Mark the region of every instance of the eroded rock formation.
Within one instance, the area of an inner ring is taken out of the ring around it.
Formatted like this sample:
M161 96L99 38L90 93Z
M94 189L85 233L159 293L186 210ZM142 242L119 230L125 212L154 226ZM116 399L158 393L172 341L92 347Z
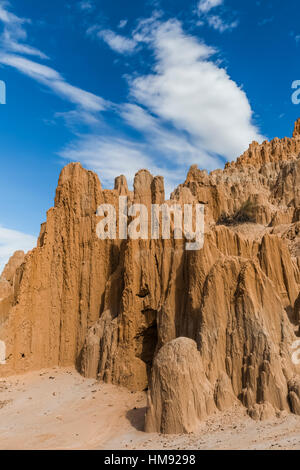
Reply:
M145 427L147 432L178 433L192 432L200 422L216 410L213 387L206 376L203 368L201 356L194 341L190 339L180 337L169 342L160 349L155 358L152 371L151 388Z
M242 403L254 419L261 419L284 410L300 414L299 365L293 363L291 349L299 331L300 241L300 121L298 121L292 138L276 139L269 143L251 144L248 151L224 169L208 173L192 166L184 183L176 188L167 204L205 203L205 240L203 250L185 251L185 240L174 239L140 240L123 239L101 240L96 236L97 209L100 204L109 203L118 208L119 196L127 196L129 204L162 204L165 199L163 177L154 177L146 170L139 171L135 177L133 192L129 191L125 177L117 177L113 190L103 190L96 174L82 168L79 163L73 163L64 168L59 178L54 207L48 211L46 223L42 225L37 248L29 252L10 278L2 280L8 290L0 304L0 339L6 343L7 363L0 366L0 376L56 365L76 365L83 375L123 385L133 390L149 389L149 408L147 416L147 429L165 432L189 431L194 429L199 421L216 410L222 411L237 402ZM191 391L184 393L185 379Z
M11 257L5 267L0 277L0 301L5 298L13 294L13 290L15 279L16 272L23 262L25 257L25 253L21 250L15 252Z

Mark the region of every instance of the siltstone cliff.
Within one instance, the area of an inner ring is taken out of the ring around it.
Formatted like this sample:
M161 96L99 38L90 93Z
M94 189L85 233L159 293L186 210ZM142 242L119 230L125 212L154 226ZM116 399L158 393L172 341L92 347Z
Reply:
M168 433L194 431L200 421L218 410L223 411L238 403L244 405L253 419L263 419L285 411L300 414L300 366L292 361L293 345L299 334L300 308L300 120L296 123L293 138L276 139L262 144L252 143L247 151L234 162L226 164L225 169L208 173L192 166L185 181L173 192L167 204L205 203L205 240L203 250L185 251L185 240L101 240L96 236L97 209L100 204L109 203L118 208L119 195L127 196L129 203L162 204L165 200L163 177L154 177L146 170L139 171L134 178L134 192L129 191L125 177L117 177L114 190L103 190L96 174L82 168L79 163L71 163L62 170L57 187L54 207L47 212L47 222L42 225L37 247L26 255L18 252L3 272L0 282L0 339L6 343L6 364L0 366L0 377L46 367L75 365L84 376L97 378L135 390L148 390L148 408L146 418L146 430Z

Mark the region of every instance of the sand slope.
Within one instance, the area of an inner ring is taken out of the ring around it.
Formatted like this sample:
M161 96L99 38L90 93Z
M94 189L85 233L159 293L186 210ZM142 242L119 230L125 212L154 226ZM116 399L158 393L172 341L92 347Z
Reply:
M0 449L300 449L300 417L293 415L284 415L270 421L256 423L248 417L243 408L237 407L223 414L218 413L203 423L199 432L188 435L164 436L157 434L147 434L142 431L146 404L146 394L141 392L131 392L126 389L97 382L92 379L84 379L73 369L50 369L0 380Z

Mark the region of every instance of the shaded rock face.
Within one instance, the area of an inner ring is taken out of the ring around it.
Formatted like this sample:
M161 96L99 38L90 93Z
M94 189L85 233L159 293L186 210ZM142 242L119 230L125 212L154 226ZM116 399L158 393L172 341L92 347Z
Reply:
M19 268L24 261L25 257L25 253L21 250L15 252L11 257L5 267L0 277L0 298L1 300L7 297L13 293L13 288L17 269Z
M8 318L9 312L12 306L13 302L14 294L14 290L17 278L17 272L20 267L24 261L25 257L25 253L21 250L15 252L11 257L5 267L0 277L0 326L5 323Z
M235 162L226 165L225 169L209 173L192 166L185 182L174 191L166 205L205 203L205 240L203 250L185 251L185 240L98 239L95 228L100 220L96 213L100 204L109 203L118 208L119 196L127 196L129 204L161 204L165 200L163 177L154 177L146 170L140 170L135 177L133 192L129 190L124 176L117 177L113 190L103 190L97 175L82 168L79 163L73 163L64 168L59 178L54 207L47 212L47 222L42 225L37 248L27 254L24 261L6 281L11 293L0 302L0 340L6 343L7 363L0 366L0 376L46 367L75 365L84 376L97 378L135 390L149 389L149 410L147 416L147 428L164 432L187 432L196 427L199 421L216 410L223 411L238 401L246 407L253 418L260 419L284 409L299 414L299 365L292 363L291 345L296 341L299 328L300 241L299 210L300 142L297 121L293 138L275 139L271 143L254 144ZM195 401L182 389L185 373L188 377ZM170 388L165 389L163 385L168 376L178 378L177 382L170 378ZM201 387L194 375L201 377Z
M5 279L0 279L0 301L1 301L6 298L11 294L12 294L12 287L10 283Z
M20 251L16 251L11 257L5 267L0 277L1 280L5 280L7 281L12 285L14 280L17 269L19 268L24 261L25 257L25 253L21 250Z

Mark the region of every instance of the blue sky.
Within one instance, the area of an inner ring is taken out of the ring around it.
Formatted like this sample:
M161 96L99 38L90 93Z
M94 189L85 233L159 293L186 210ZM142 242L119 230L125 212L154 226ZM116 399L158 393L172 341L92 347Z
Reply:
M207 170L223 167L225 161L234 159L245 150L251 141L291 135L293 122L300 114L300 107L291 103L292 81L300 79L298 60L300 49L300 6L298 0L130 0L86 0L80 1L0 0L0 79L6 83L6 105L0 105L1 166L0 177L0 269L15 249L20 248L27 250L33 246L47 211L52 205L59 173L64 165L71 161L81 161L84 166L97 172L104 187L112 187L115 175L125 174L131 184L135 171L145 167L155 174L163 174L168 192L184 180L189 165L196 163Z

